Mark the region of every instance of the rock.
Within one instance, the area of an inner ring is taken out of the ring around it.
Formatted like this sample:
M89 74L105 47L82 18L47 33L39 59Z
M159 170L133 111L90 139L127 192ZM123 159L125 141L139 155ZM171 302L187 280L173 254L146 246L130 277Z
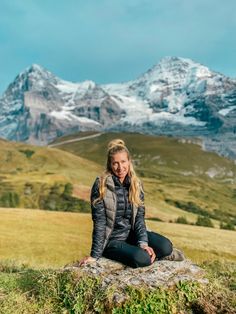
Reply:
M88 264L80 267L78 262L67 266L63 269L78 272L78 277L85 275L95 277L99 276L102 281L102 286L107 288L116 286L122 289L128 286L138 287L153 289L160 287L170 287L175 285L181 281L193 281L205 284L209 282L204 276L204 271L198 266L193 263L189 260L179 261L172 261L162 260L154 262L151 266L139 268L131 268L120 263L105 258L101 258L92 264ZM114 298L118 300L123 298L122 296L116 295L114 293Z

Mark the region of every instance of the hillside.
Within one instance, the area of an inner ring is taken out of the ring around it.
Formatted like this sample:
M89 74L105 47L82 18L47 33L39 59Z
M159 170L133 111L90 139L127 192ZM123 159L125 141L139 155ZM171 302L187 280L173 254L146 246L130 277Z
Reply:
M169 306L166 312L180 313L179 308L196 313L232 313L235 306L235 270L236 252L235 231L172 223L178 217L185 216L189 222L196 222L198 214L210 217L215 226L219 226L221 220L235 222L236 188L234 163L215 154L204 152L198 144L173 138L158 137L135 134L113 133L58 146L57 148L32 146L0 140L0 201L8 191L13 199L16 192L20 199L19 205L36 209L0 208L1 229L0 234L0 313L60 313L74 310L81 314L83 309L106 310L111 308L111 296L115 291L104 292L98 281L80 277L80 283L69 273L62 273L61 267L89 254L91 243L92 221L90 215L82 213L57 212L58 208L50 211L37 209L39 197L50 194L50 201L55 201L55 187L62 189L70 182L73 186L73 195L88 202L90 187L95 177L102 171L105 160L106 145L110 139L120 137L124 139L131 150L138 173L144 183L146 193L147 217L154 219L160 219L164 222L147 220L147 227L170 238L175 247L182 249L186 256L206 269L206 275L210 283L205 287L182 283L171 289L150 291L128 290L127 294L130 298L118 309L116 313L130 313L131 307L135 313L146 306L146 314L157 304L164 307ZM67 138L71 139L90 135L81 133ZM66 194L66 199L71 198L71 194Z
M105 133L96 137L66 144L59 145L59 141L71 140L73 136L57 139L57 148L32 146L21 143L8 142L0 139L0 178L1 182L0 191L0 206L5 207L47 208L54 210L73 210L73 206L69 203L66 207L55 199L58 194L62 195L66 184L70 182L73 186L72 194L86 202L85 207L89 212L89 196L91 186L96 176L101 173L105 163L107 143L114 138L120 137L124 139L130 149L137 172L144 184L146 196L147 217L167 221L174 221L179 217L185 217L189 223L195 223L198 215L209 216L215 226L219 226L220 222L236 224L236 184L235 180L236 168L234 162L213 153L202 151L200 140L186 140L169 137L160 137L130 133ZM74 138L92 135L94 133L80 133L74 134ZM45 201L47 195L53 198Z
M39 201L40 195L46 195L50 193L50 187L54 186L60 190L67 183L73 184L73 194L78 197L84 198L94 178L101 169L99 165L91 161L82 158L71 153L60 150L54 148L40 147L19 143L9 142L4 140L0 140L0 178L1 182L0 189L0 199L2 206L9 203L12 204L15 197L16 201L16 206L35 208L39 208Z
M131 133L105 133L98 137L61 145L56 147L61 149L98 163L102 166L105 164L107 142L114 138L120 138L124 139L131 152L136 169L144 184L146 194L147 216L152 217L157 217L165 221L172 220L184 215L191 222L196 221L196 214L210 215L210 217L219 221L230 219L236 224L236 183L235 178L236 170L236 166L233 161L221 157L214 153L207 152L202 150L199 140L180 139L169 137L160 137ZM64 141L63 136L59 141ZM56 141L58 146L59 140Z

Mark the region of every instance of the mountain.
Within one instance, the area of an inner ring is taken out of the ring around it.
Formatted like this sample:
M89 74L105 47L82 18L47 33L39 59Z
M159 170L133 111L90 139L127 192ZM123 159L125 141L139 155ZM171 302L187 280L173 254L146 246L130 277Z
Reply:
M74 133L78 131L101 130L129 131L152 134L158 134L181 137L201 137L204 149L212 150L229 157L236 159L236 81L216 72L212 72L208 68L189 59L173 57L165 57L159 63L135 80L119 84L113 84L99 85L91 81L87 81L80 83L73 83L61 80L45 69L38 65L33 65L17 76L14 82L10 84L0 100L0 136L8 139L42 145L46 144L60 136Z
M112 101L110 95L92 81L86 81L80 84L76 84L61 80L45 69L37 65L33 65L17 76L13 83L10 84L0 101L0 136L10 140L21 141L25 141L32 144L46 144L59 136L72 133L76 131L99 130L104 126L113 123L122 110Z

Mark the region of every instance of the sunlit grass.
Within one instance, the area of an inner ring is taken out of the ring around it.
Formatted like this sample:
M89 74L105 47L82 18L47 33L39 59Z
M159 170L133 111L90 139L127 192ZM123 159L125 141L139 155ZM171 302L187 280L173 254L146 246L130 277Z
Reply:
M198 216L187 213L166 203L165 200L168 199L193 202L207 212L213 212L217 210L229 217L235 217L236 199L236 183L235 179L236 171L236 166L231 160L221 157L214 153L203 151L200 146L190 143L183 143L180 139L169 137L158 137L154 136L130 133L105 133L98 137L85 140L61 145L59 148L95 162L103 166L105 165L107 143L114 138L121 138L125 141L129 148L138 174L143 181L146 195L146 203L150 210L150 214L157 213L158 217L166 221L174 220L179 216L185 215L189 222L195 222ZM159 209L163 209L168 211L168 215L163 214ZM212 177L208 174L215 171L218 175ZM214 222L215 226L219 226L219 222Z
M41 210L19 209L0 209L0 219L1 223L0 236L0 252L1 260L13 260L18 263L28 265L32 267L61 267L68 263L77 260L90 253L91 242L92 222L90 214L73 213L53 212ZM224 230L178 224L148 221L147 224L150 229L166 236L171 239L174 245L184 251L187 257L198 263L209 260L221 260L236 261L236 232Z
M174 245L175 246L182 249L187 257L198 263L200 263L204 261L217 260L223 261L226 260L236 261L236 232L227 230L217 229L205 227L187 225L171 223L156 222L148 221L147 224L150 229L166 236L171 239Z
M21 263L25 263L34 267L57 267L62 266L74 260L79 259L87 252L91 242L91 227L90 216L85 214L81 214L57 212L52 212L43 210L13 209L0 209L0 219L1 223L0 236L0 253L1 259L15 260Z

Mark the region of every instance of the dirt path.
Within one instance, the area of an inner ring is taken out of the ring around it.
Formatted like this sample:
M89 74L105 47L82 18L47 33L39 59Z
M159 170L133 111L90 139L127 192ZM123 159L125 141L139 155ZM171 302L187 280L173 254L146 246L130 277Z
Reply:
M60 142L61 143L57 143L48 145L48 147L53 147L58 146L69 143L80 141L85 140L90 138L94 138L102 135L104 133L99 133L91 135L78 138L68 140Z

